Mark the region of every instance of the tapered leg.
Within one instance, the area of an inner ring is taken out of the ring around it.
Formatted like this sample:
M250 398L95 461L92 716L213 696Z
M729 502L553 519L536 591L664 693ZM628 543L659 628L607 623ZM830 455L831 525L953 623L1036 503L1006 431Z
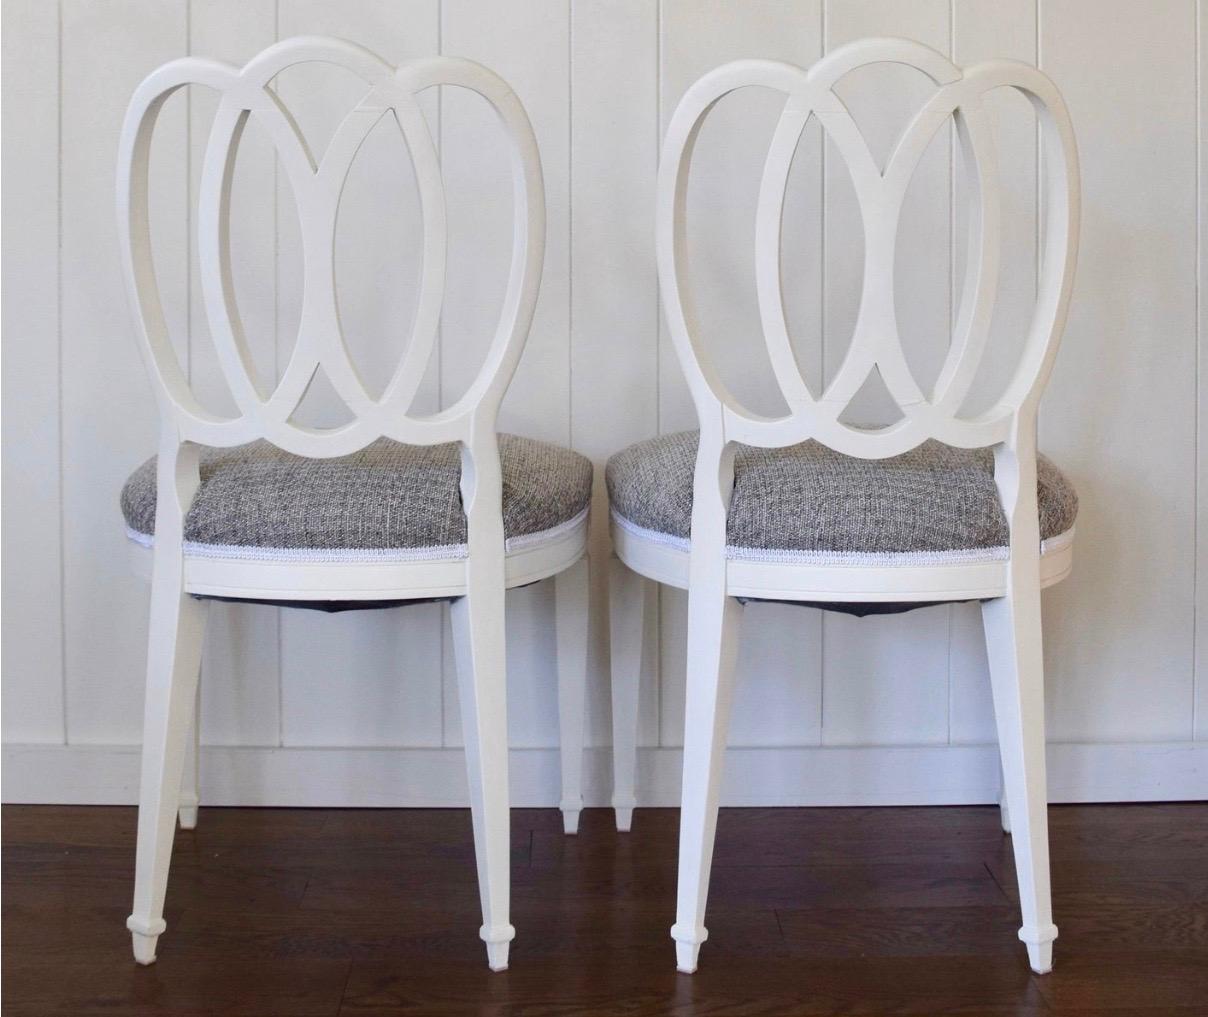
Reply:
M1005 597L987 602L982 607L1008 812L1018 879L1022 918L1019 937L1027 946L1031 968L1041 974L1052 968L1052 943L1058 932L1052 920L1047 819L1043 662L1038 585L1026 590L1015 589Z
M207 606L164 581L153 584L145 706L134 900L127 927L131 931L135 958L140 964L154 963L158 938L166 927L162 918L190 719L194 708Z
M589 566L586 555L569 569L557 575L555 581L557 658L562 790L560 807L563 814L564 830L566 834L577 834L582 801L581 788L585 714L585 695L588 646Z
M1000 791L999 802L1001 827L1004 833L1010 834L1011 830L1009 804L1007 800L1005 778L1001 763L1001 754L1000 756Z
M510 943L516 933L509 920L510 892L508 753L506 706L506 674L503 584L481 584L451 604L451 612L479 886L483 918L480 936L486 944L490 969L497 971L507 969Z
M630 569L614 555L610 562L609 586L610 594L610 615L612 730L614 785L612 801L617 829L623 832L630 831L636 801L635 784L640 676L643 651L644 617L649 584L645 578Z
M179 824L181 829L190 830L195 829L198 821L200 778L200 736L201 714L201 688L199 679L195 691L194 705L189 725L190 731L186 741L186 753L179 799Z
M707 937L704 916L709 884L726 737L731 706L738 634L742 608L736 600L724 595L723 585L690 589L689 604L682 801L680 826L677 916L671 934L677 945L677 968L691 974L696 968L700 946Z

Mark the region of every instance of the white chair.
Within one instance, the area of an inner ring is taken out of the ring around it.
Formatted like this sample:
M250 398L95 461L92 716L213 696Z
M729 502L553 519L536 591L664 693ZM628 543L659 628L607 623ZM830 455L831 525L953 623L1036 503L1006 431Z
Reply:
M939 53L909 40L873 39L838 48L806 72L788 64L748 59L718 67L689 88L670 122L662 153L657 196L658 265L666 317L699 416L700 432L658 438L618 453L607 467L616 561L611 574L616 823L627 830L633 809L637 701L645 578L688 590L687 672L677 918L672 930L680 971L693 972L706 932L704 921L742 602L748 599L803 602L860 613L887 604L896 609L938 602L981 600L1023 919L1020 933L1035 972L1049 971L1056 929L1051 916L1047 832L1040 590L1069 573L1076 497L1064 477L1036 449L1037 409L1065 322L1075 258L1079 210L1077 154L1068 113L1052 81L1033 67L1009 61L988 61L962 71ZM686 268L685 198L693 147L702 121L718 99L743 86L763 86L788 95L764 168L757 208L756 277L763 335L789 413L778 420L751 413L732 397L701 349ZM858 317L846 358L820 398L811 392L797 367L787 333L779 278L781 225L790 161L810 118L819 121L849 169L864 223L864 278ZM951 116L955 120L969 185L969 268L946 361L930 394L922 391L907 366L894 314L894 247L903 198L925 147ZM1004 85L1022 92L1034 106L1043 136L1045 213L1036 307L1016 372L992 409L969 419L959 413L982 355L994 304L999 252L999 183L983 95ZM880 170L833 86L851 70L884 61L922 70L936 86ZM899 421L873 430L848 426L839 416L875 367L901 410ZM878 518L869 504L893 506Z
M565 826L573 833L578 819L586 648L586 542L592 466L582 457L559 447L496 434L497 413L527 338L540 281L546 219L540 161L531 125L517 97L500 77L471 61L441 57L390 67L366 49L338 40L296 37L265 50L241 68L198 58L179 59L154 71L135 92L123 128L118 163L118 214L123 258L142 352L162 413L158 455L125 486L122 505L132 537L154 547L149 645L133 913L128 921L138 962L155 961L178 805L182 827L197 822L195 695L208 599L213 597L330 607L450 599L485 940L490 968L506 969L513 928L509 920L509 820L504 611L506 589L555 575ZM472 88L491 104L509 139L515 210L512 261L498 326L480 372L459 402L430 417L408 415L435 340L443 297L446 236L443 184L435 147L415 96L439 84ZM336 210L351 163L370 130L384 117L395 120L411 153L422 207L424 268L410 345L380 399L370 398L348 354L338 319L333 269ZM239 411L230 419L211 413L195 397L170 342L152 265L148 204L149 151L158 112L169 95L189 83L212 87L221 97L202 167L197 223L205 306L221 366ZM229 245L231 179L239 141L249 117L255 117L271 139L297 202L304 253L304 297L296 345L276 389L265 392L255 374L234 297ZM366 94L346 116L321 159L315 158L270 82L289 66L312 61L341 65L365 81ZM326 429L301 426L291 417L320 368L352 412L351 423ZM189 750L193 755L181 794L182 768Z

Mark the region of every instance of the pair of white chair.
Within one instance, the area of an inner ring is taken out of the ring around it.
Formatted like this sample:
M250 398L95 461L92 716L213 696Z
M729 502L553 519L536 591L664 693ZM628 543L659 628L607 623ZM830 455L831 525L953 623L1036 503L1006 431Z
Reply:
M176 817L187 827L197 822L196 692L208 598L339 608L439 598L451 600L485 942L491 968L506 968L510 941L504 599L507 588L555 576L565 829L577 829L586 655L588 461L562 448L496 434L497 413L528 334L542 269L545 221L540 161L531 126L516 96L493 72L467 61L440 57L392 67L351 43L299 37L267 49L241 69L191 57L162 66L135 91L123 131L118 164L119 236L143 354L162 412L159 454L128 481L122 503L130 536L155 548L134 905L128 924L138 962L156 959ZM668 129L658 183L659 269L668 321L700 415L700 435L676 435L627 449L608 465L616 562L611 573L615 795L618 827L628 829L633 809L643 578L689 589L688 677L678 911L673 931L679 968L694 971L701 942L741 604L745 599L795 601L862 611L867 604L982 600L1024 919L1021 935L1037 972L1051 964L1039 590L1069 570L1073 493L1044 460L1037 503L1036 409L1066 316L1077 228L1077 161L1067 113L1049 79L1023 64L990 61L963 72L938 53L906 40L872 40L838 49L807 73L786 64L742 60L705 75L685 96ZM757 276L763 331L789 414L772 420L747 412L727 391L699 348L685 268L684 203L692 147L702 119L723 94L747 85L767 85L788 95L764 172L757 219ZM512 262L500 321L481 371L460 401L431 417L410 413L439 325L445 262L444 198L438 156L415 96L438 84L472 88L492 105L510 139L515 208ZM380 399L369 395L343 344L332 275L336 212L348 169L368 133L383 116L395 119L412 155L423 213L423 276L410 346ZM806 121L818 119L847 161L864 216L865 282L855 334L842 369L819 398L810 393L792 357L780 294L780 223L789 165ZM166 97L190 83L212 87L221 96L202 170L198 231L204 303L222 369L239 411L231 418L213 414L196 399L171 344L152 265L148 206L149 142ZM893 257L901 202L924 147L951 116L973 176L968 279L950 353L932 393L924 395L907 368L893 315ZM997 87L1019 88L1035 104L1045 137L1046 227L1037 311L1014 379L993 409L971 420L959 416L989 332L997 270L998 189L982 96ZM231 181L239 139L250 116L267 130L298 202L306 283L296 346L275 389L258 381L235 302L229 247ZM833 86L857 66L886 61L916 66L939 86L879 170ZM339 64L363 78L369 88L317 160L271 84L284 69L309 60ZM895 425L869 431L847 426L838 416L874 367L904 413ZM325 430L302 426L293 416L320 368L354 415L350 424Z

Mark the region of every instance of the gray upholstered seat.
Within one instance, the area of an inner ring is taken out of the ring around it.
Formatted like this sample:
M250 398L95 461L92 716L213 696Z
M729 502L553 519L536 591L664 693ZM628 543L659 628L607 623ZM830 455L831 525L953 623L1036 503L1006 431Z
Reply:
M357 453L333 459L310 459L289 454L264 441L228 449L205 449L201 458L201 486L185 521L185 540L193 552L215 547L238 550L241 557L259 558L324 556L355 557L362 551L373 557L396 551L402 559L456 556L465 552L466 523L460 500L460 458L455 443L421 448L381 439ZM535 542L585 513L590 501L593 467L587 458L556 445L509 435L499 436L503 479L503 517L509 545ZM131 536L144 541L154 533L156 494L155 458L136 469L121 491L121 507Z
M885 460L866 460L842 455L814 441L779 450L739 446L735 466L735 487L728 517L728 545L742 557L818 557L841 560L845 555L908 555L934 558L990 556L1008 543L1008 531L994 481L993 453L990 449L964 450L929 441L905 454ZM686 544L690 529L698 432L674 433L636 444L614 455L607 465L607 481L612 513L620 525L639 528L670 543ZM1073 527L1078 505L1074 487L1048 459L1038 458L1039 515L1042 541L1062 535Z

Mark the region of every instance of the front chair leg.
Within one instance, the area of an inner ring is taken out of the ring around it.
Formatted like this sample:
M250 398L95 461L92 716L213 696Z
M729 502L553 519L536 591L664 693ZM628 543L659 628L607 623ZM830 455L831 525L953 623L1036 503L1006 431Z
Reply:
M131 932L135 960L144 965L155 962L158 938L166 928L163 913L190 717L194 707L208 603L193 598L163 581L153 586L149 641L138 824L134 902L126 925Z
M200 798L200 737L201 715L201 687L199 678L196 689L193 709L189 724L190 731L186 741L186 752L178 810L180 828L184 830L193 830L197 826Z
M1022 916L1019 938L1026 944L1032 970L1042 974L1052 969L1052 944L1058 933L1052 920L1047 817L1043 661L1038 588L1025 591L1012 590L1007 596L984 603L982 608L1004 780L1004 795L1012 837Z
M707 939L704 917L710 876L726 737L731 707L741 605L719 589L691 589L689 595L687 670L677 908L676 922L670 932L677 945L677 969L688 974L696 970L700 945Z
M562 793L560 805L566 834L576 834L583 805L581 791L585 716L584 712L588 645L589 569L588 559L585 555L575 565L555 576L555 612Z
M509 809L504 591L502 583L482 583L451 604L451 614L479 886L483 920L480 935L486 944L489 968L496 972L507 968L510 943L516 933L510 922L510 820Z
M611 684L614 785L612 802L617 830L624 832L630 831L636 801L635 786L640 680L643 650L644 619L648 584L644 577L631 570L615 556L611 559L609 576L610 606Z

